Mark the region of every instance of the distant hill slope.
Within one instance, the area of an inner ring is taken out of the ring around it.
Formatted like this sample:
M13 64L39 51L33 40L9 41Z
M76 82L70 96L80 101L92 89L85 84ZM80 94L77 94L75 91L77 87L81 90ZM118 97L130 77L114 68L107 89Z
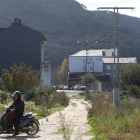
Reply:
M22 18L24 25L34 29L41 32L48 39L48 43L46 48L45 57L53 62L54 66L61 65L63 59L76 52L87 47L87 48L92 49L97 48L95 49L104 48L114 48L113 37L113 33L109 37L102 41L99 41L109 35L113 30L113 16L112 12L109 16L106 12L98 12L98 16L96 17L90 32L86 39L89 43L81 43L87 33L96 14L96 11L88 11L83 9L81 4L80 4L74 0L0 0L0 28L8 27L11 22L13 22L13 17ZM140 39L139 41L140 35L140 19L133 17L127 17L127 19L125 15L119 15L119 22L123 21L126 18L119 30L120 30L119 39L120 37L120 55L125 57L126 56L136 56L140 63ZM109 22L102 33L98 38L94 39L101 31L107 22L111 15L112 14L112 16ZM80 41L79 45L76 41Z

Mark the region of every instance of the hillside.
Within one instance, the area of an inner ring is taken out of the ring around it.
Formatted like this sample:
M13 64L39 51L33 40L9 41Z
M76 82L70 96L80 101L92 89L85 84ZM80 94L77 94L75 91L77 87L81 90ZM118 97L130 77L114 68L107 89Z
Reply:
M95 20L92 28L86 40L88 40L88 44L81 43L86 35L97 12L84 10L80 4L74 0L15 0L5 0L7 1L0 0L0 28L8 27L13 21L13 17L22 18L24 25L39 31L48 39L45 55L46 59L51 60L55 66L61 65L63 59L76 52L87 47L87 48L91 49L96 48L110 48L114 47L113 42L113 34L104 40L100 41L113 31L113 14L108 15L107 13L102 11L98 12L98 15ZM140 61L140 39L139 41L140 35L140 19L133 17L127 17L124 15L119 15L119 22L123 21L126 18L126 19L120 27L120 32L119 36L120 40L120 56L137 56L139 63ZM94 39L101 31L110 17L112 15L112 16L104 31L102 33L97 39ZM81 42L77 45L77 40Z

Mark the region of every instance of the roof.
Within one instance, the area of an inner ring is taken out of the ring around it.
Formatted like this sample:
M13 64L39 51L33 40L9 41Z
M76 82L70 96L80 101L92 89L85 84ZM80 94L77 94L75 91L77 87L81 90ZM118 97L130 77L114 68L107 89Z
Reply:
M91 49L93 50L88 50L87 52L87 56L98 56L109 57L113 57L114 53L114 49L101 49L99 50L95 49ZM80 51L72 55L69 56L86 56L86 50L81 50L83 51ZM117 54L117 49L115 49L115 54Z
M2 29L0 32L0 38L4 38L8 39L6 38L11 38L11 40L14 40L16 38L17 41L15 42L25 39L30 40L31 38L32 42L34 40L40 40L40 42L43 41L47 41L47 39L39 32L35 30L25 26L21 24L16 24L14 25L13 25L5 29Z
M87 52L87 56L103 56L102 51L103 50L88 50ZM69 56L86 56L86 50L81 50L83 51L80 51L72 55Z
M132 63L137 63L137 61L136 57L131 57L129 58L119 58L119 63L125 63L123 64ZM114 63L114 58L103 58L103 63ZM115 60L116 64L117 62L117 57Z
M103 52L105 52L103 56L106 57L113 57L114 51L114 49L102 49ZM117 49L115 49L115 56L117 53Z
M101 76L96 76L96 80L97 80L101 82L110 82L110 76L108 75L99 75Z

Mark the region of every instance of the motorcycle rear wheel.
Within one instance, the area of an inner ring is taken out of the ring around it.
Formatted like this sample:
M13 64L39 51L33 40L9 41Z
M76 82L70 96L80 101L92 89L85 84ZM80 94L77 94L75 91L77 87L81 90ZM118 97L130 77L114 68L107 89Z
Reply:
M29 123L29 127L33 127L35 129L32 131L27 131L26 134L30 135L34 135L38 133L39 129L39 126L37 122L34 121Z
M0 134L4 133L3 132L3 128L1 123L0 125Z

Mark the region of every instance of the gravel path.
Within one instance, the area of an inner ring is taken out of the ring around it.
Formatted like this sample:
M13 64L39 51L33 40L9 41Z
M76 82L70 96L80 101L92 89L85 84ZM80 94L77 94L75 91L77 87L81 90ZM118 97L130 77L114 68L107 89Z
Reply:
M9 135L2 135L0 136L0 140L8 140L6 139L15 140L53 140L63 140L63 135L54 133L55 132L57 132L61 125L60 120L66 121L65 122L65 124L69 124L71 126L70 129L74 130L72 131L71 140L88 140L92 138L93 136L84 135L84 133L89 131L90 130L90 126L87 123L87 112L86 108L90 105L87 102L82 99L73 99L71 98L69 106L64 109L61 113L64 118L60 117L60 112L57 112L47 117L48 118L48 122L46 118L39 120L41 125L40 126L41 131L35 136L33 136L21 135L16 137L12 137Z

